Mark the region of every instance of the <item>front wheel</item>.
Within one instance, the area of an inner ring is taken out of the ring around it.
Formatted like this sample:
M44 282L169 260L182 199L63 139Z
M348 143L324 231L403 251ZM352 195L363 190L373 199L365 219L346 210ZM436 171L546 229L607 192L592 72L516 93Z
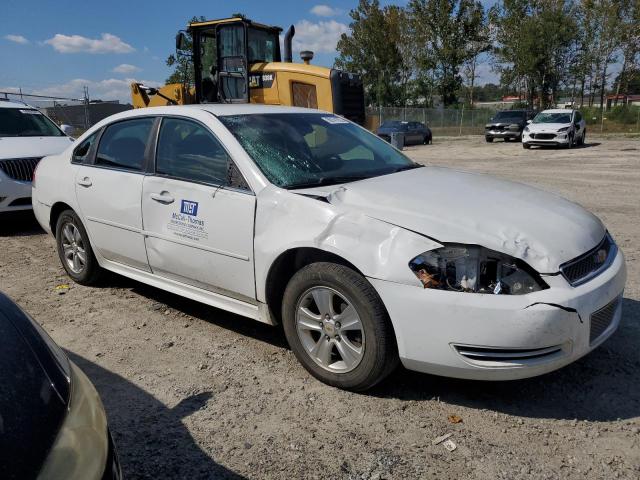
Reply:
M343 265L322 262L309 265L297 272L290 281L284 293L282 312L284 331L292 350L302 365L316 378L327 384L348 390L361 391L371 388L393 371L399 361L395 337L386 309L376 291L362 275Z
M531 147L532 146L526 143L522 143L523 148L526 149L530 149Z
M98 263L92 250L87 233L82 223L76 213L72 210L65 210L58 218L56 225L56 242L58 254L63 267L69 276L76 282L83 285L88 285L95 284L99 279L101 272L101 268Z
M493 137L485 137L486 142L490 143L493 142L494 138L493 140Z
M570 149L573 147L575 139L575 135L571 134L568 139L568 143L565 146L566 149Z

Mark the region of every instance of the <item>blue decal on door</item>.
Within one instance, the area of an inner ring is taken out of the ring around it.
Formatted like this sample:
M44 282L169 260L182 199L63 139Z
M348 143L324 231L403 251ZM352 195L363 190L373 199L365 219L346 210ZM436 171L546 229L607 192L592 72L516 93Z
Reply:
M198 203L196 202L186 200L182 200L181 203L181 213L192 216L197 216L198 207Z

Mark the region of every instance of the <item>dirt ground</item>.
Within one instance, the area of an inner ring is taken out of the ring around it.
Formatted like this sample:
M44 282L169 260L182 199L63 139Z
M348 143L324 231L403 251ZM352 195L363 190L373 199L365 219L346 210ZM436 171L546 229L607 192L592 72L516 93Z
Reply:
M93 380L103 399L126 478L212 478L353 479L430 478L515 479L640 478L640 154L640 139L591 139L588 147L570 150L523 150L519 144L485 144L482 137L434 141L434 145L407 148L408 155L422 162L488 173L558 192L594 211L605 222L626 255L629 275L620 330L600 348L580 361L557 372L529 380L499 383L453 380L398 370L387 381L365 394L348 393L320 384L304 371L286 345L281 331L120 277L110 276L99 289L71 284L68 293L59 296L54 287L69 283L57 259L53 239L41 232L30 214L0 216L0 288L30 312ZM451 453L431 440L448 432L458 448ZM463 421L452 425L446 417L457 414Z

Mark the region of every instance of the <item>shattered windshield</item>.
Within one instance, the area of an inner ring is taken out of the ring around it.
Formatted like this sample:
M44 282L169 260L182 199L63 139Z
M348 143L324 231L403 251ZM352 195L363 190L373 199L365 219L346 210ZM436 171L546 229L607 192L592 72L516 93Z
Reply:
M270 182L284 188L301 188L313 186L343 183L392 173L420 166L376 136L340 117L329 114L305 113L290 113L286 114L260 114L225 116L217 117L238 140Z
M38 110L31 108L0 108L0 137L21 137L44 136L64 136L64 134L57 126Z
M542 112L533 119L533 123L557 123L564 124L571 123L571 112L563 113L565 112L557 113L548 113Z

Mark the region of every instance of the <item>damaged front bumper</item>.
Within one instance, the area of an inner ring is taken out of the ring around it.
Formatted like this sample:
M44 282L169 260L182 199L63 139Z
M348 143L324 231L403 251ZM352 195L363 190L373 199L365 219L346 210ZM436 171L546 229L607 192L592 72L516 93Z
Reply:
M427 289L372 278L368 278L380 296L388 311L395 330L401 361L406 368L427 373L452 377L483 380L507 380L531 377L558 369L584 356L603 342L616 330L621 318L622 294L627 277L623 254L619 250L611 266L589 282L572 288L561 275L544 276L549 289L525 295L470 294Z

